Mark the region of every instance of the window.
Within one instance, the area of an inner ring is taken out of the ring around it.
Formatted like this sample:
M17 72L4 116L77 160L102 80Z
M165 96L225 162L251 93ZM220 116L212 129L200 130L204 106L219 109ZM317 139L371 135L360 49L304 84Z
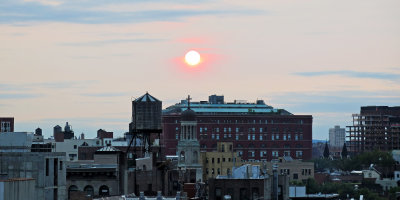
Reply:
M63 161L60 161L60 165L59 169L60 171L63 170Z
M271 140L274 140L274 134L271 134Z
M272 156L274 157L278 157L279 156L278 151L272 151Z
M298 174L296 173L297 174L293 174L293 179L296 180L298 179Z
M296 151L296 157L301 158L303 154L302 151Z
M73 148L76 149L77 149L77 145L74 145Z
M232 134L229 133L228 136L230 139L232 136Z
M200 133L204 132L203 131L203 128L201 126L200 128Z
M267 155L267 151L260 151L260 157L266 157Z
M214 158L212 158L212 163L214 163Z
M286 135L285 133L283 136L283 140L287 141L285 140L287 140Z
M46 176L49 176L49 160L50 159L46 158Z
M288 134L287 139L288 140L290 141L291 139L291 134Z
M300 140L303 140L303 134L300 134Z
M261 134L259 137L260 142L261 141L263 140L263 136Z
M275 139L278 140L279 140L279 134L275 134Z
M255 140L255 134L252 135L252 140Z
M216 134L216 139L219 140L219 134Z
M220 158L217 158L217 163L220 163Z
M237 126L236 128L236 133L240 132L239 131L239 128Z
M212 136L211 139L215 139L215 134L210 135Z
M236 140L239 140L239 134L236 134L235 137Z
M206 170L206 174L209 174L209 171L207 167Z
M231 127L230 126L228 130L230 134L231 131Z
M255 155L255 151L248 151L248 157L254 157Z
M290 151L284 151L284 156L290 156Z
M228 132L227 131L227 128L225 126L224 128L224 133Z
M248 134L248 140L251 140L251 134Z
M1 122L1 127L0 132L11 132L11 126L10 122Z
M219 128L216 128L216 132L218 133L219 132ZM219 120L218 119L218 121L219 121Z
M217 174L220 175L220 168L217 169Z
M298 138L298 134L295 134L295 139L297 142Z
M178 141L179 137L179 134L176 134L176 138Z
M237 155L240 156L242 156L243 155L243 151L237 151Z
M222 158L222 162L225 162L225 158Z
M214 174L214 168L212 168L212 174Z
M228 138L227 137L227 134L224 134L224 139Z

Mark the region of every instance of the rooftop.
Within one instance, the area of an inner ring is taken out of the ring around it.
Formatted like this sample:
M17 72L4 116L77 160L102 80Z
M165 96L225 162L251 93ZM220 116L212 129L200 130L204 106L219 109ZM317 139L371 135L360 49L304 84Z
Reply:
M267 105L263 100L258 100L253 103L248 103L247 101L243 101L235 100L234 102L212 103L210 101L190 102L190 109L194 111L199 114L271 114L288 115L292 115L291 113L283 109L276 109L271 106ZM181 102L174 105L170 106L163 110L163 114L180 113L188 109L188 104L187 100L181 100Z

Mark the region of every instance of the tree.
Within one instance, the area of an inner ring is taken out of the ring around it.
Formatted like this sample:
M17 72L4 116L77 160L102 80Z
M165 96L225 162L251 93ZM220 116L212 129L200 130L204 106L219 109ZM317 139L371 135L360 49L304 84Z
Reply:
M325 148L323 154L324 157L327 158L328 158L330 154L329 151L328 144L326 141Z
M342 158L347 158L348 154L347 150L346 143L344 143L341 154Z

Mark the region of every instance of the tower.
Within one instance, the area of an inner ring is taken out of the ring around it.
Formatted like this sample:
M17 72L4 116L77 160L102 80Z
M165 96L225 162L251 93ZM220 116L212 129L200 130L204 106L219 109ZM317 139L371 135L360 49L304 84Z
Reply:
M181 130L177 148L177 154L179 158L178 163L178 167L189 169L192 169L196 171L196 180L202 180L202 167L199 162L200 154L200 144L197 138L197 128L196 113L190 107L190 96L188 96L188 107L181 115Z

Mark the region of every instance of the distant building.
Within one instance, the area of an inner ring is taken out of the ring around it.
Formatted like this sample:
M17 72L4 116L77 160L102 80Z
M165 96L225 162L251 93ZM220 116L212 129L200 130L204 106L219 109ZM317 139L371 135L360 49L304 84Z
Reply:
M0 134L0 171L1 179L32 178L35 180L35 192L29 199L37 200L58 199L66 199L65 176L66 178L64 163L65 165L65 153L45 152L30 152L32 141L32 133L18 132L12 132L10 133Z
M63 142L65 138L66 139L74 139L74 130L73 132L72 127L67 121L64 130L63 132L62 129L59 125L56 125L53 129L53 135L56 142Z
M0 169L1 173L6 174L7 178L31 178L35 179L35 193L29 199L37 200L50 199L66 199L65 191L66 191L65 169L64 165L65 161L65 153L57 153L53 152L49 153L45 152L0 152Z
M113 147L103 147L94 153L94 160L90 162L68 162L66 167L67 169L67 180L68 196L70 200L74 192L84 192L88 196L93 197L112 196L119 195L124 193L125 171L125 154L119 150Z
M0 200L20 200L33 199L31 198L35 196L35 179L29 178L18 178L2 180L0 177Z
M295 159L302 159L306 160L311 159L312 151L312 115L294 115L283 109L276 109L259 100L255 103L247 103L243 101L237 101L225 103L221 98L213 95L209 97L209 101L191 102L190 106L192 110L196 112L197 122L197 138L200 144L201 151L213 152L217 150L217 142L232 142L237 152L239 152L243 160L254 161L269 161L276 158L286 156L290 156ZM165 148L164 154L169 155L174 155L177 150L178 141L180 140L181 127L180 126L182 113L187 110L188 104L187 99L182 101L163 110L162 121L163 125L162 144Z
M338 147L342 148L345 142L345 128L341 128L338 125L333 128L330 128L329 131L329 145L332 147Z
M33 133L25 132L6 132L0 134L0 152L30 152L31 150L32 141L33 137Z
M79 147L95 147L102 148L101 139L94 138L96 139L94 139L66 139L61 142L58 142L54 140L48 139L44 139L44 144L52 143L51 144L52 152L65 152L66 154L66 159L69 161L77 161L78 159L78 151Z
M234 151L232 142L219 142L217 145L217 151L209 152L202 152L201 157L203 168L203 180L208 180L208 179L217 177L219 175L231 177L232 175L232 170L239 167L243 165L250 164L256 166L260 166L265 165L268 173L272 173L273 166L273 162L250 162L242 160ZM298 181L302 182L314 177L314 162L305 162L298 160L294 160L290 157L286 156L287 157L281 157L275 160L278 162L278 167L277 169L279 174L284 174L288 175L290 181Z
M284 174L280 175L276 169L273 170L272 175L266 174L266 169L260 169L260 166L253 166L248 164L235 169L233 172L231 177L223 176L219 176L215 178L209 180L209 199L222 200L225 195L229 195L232 200L241 200L245 199L249 200L268 199L285 199L285 200L289 198L289 180L288 176Z
M14 118L12 117L0 117L0 133L3 132L14 132Z
M347 139L349 143L347 147L350 154L354 154L362 152L377 150L386 151L396 150L400 150L400 106L391 107L385 106L366 106L361 108L360 114L353 114L353 126L347 126Z

